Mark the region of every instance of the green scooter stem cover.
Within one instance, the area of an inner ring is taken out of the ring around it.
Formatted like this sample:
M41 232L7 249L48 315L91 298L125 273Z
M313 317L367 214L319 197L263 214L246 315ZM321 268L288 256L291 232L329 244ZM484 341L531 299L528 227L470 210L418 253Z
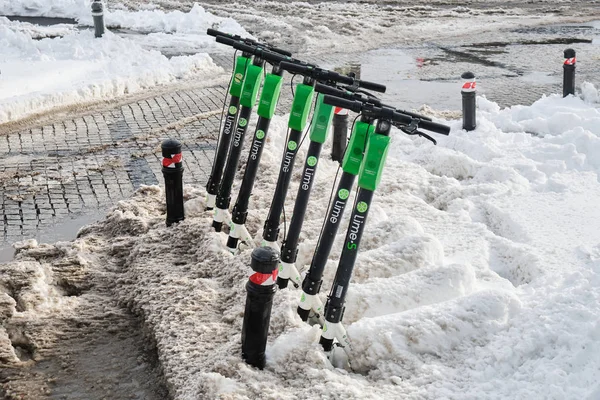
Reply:
M323 144L326 140L327 136L334 114L334 106L323 103L324 94L319 93L317 100L317 105L313 116L313 120L310 137L311 141Z
M342 164L342 168L344 172L354 175L358 175L364 157L366 142L367 144L367 138L372 136L372 134L375 130L375 126L358 120L355 125L345 152Z
M372 191L375 191L381 179L381 176L386 159L390 141L390 137L385 135L375 134L370 137L367 145L366 154L360 169L358 185L361 188Z
M242 56L238 56L235 65L234 74L229 91L229 95L237 97L241 97L242 90L244 79L246 73L247 67L251 65L250 59Z
M258 66L254 65L250 65L246 71L246 75L243 86L243 90L240 99L240 104L246 107L253 108L256 102L259 90L262 82L263 74L263 67Z
M261 95L257 113L262 118L272 119L279 99L283 78L278 75L267 73L261 94Z
M287 126L291 129L302 132L306 125L314 93L314 87L309 85L301 84L297 84L289 121Z

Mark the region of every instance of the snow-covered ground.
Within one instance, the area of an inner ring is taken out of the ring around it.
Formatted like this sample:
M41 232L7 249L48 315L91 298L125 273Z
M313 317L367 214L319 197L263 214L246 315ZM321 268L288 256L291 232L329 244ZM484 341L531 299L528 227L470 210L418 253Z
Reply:
M597 376L600 368L600 211L600 99L596 86L584 83L579 97L546 96L530 106L501 107L479 96L478 129L472 132L463 131L459 120L440 121L452 125L451 136L438 138L438 145L394 131L387 164L369 216L349 293L344 321L353 344L350 369L335 369L318 345L319 329L304 324L295 313L300 293L292 287L276 293L265 371L256 370L242 363L240 337L250 250L234 256L224 250L225 236L210 229L211 215L204 211L204 189L186 187L186 221L166 229L164 195L159 187L143 187L133 198L120 202L102 221L82 229L77 240L53 244L19 243L14 261L0 265L0 366L29 368L45 358L78 325L81 312L98 321L113 310L96 299L98 286L141 319L148 347L155 347L166 387L174 399L398 399L599 399ZM0 124L57 107L113 98L188 77L200 82L221 73L207 54L213 41L204 35L207 27L254 36L308 54L357 51L393 43L407 45L434 40L467 42L477 35L507 27L588 19L589 2L541 2L504 9L511 1L470 2L433 1L424 6L401 0L380 4L248 1L231 4L211 1L202 8L191 1L158 0L157 6L136 0L109 5L108 26L145 34L135 37L109 33L102 39L93 39L88 0L0 0L0 14L75 18L81 25L41 27L0 17ZM258 239L274 190L285 134L286 116L274 117L250 207L248 228ZM338 165L324 158L321 162L302 235L298 261L300 268L309 265ZM333 278L347 222L342 226L326 269L321 297L324 301ZM158 51L169 47L200 50L195 56L167 58ZM300 176L297 168L286 207L291 211ZM118 325L95 336L128 338ZM98 359L118 364L122 356L113 348ZM297 156L299 165L306 155L306 143ZM454 115L425 108L436 116ZM55 379L47 371L42 380L46 383ZM587 49L588 62L598 55ZM103 390L100 380L89 383Z
M201 188L186 188L186 221L171 228L164 227L164 195L159 187L144 187L131 200L123 201L101 222L83 229L75 242L52 245L26 244L5 271L10 271L0 284L19 288L4 296L4 318L43 318L78 300L65 297L54 288L57 281L72 282L92 269L120 270L115 289L120 302L141 316L155 341L168 388L174 398L273 399L341 398L348 399L475 399L512 398L596 399L600 394L596 373L600 367L600 284L599 183L600 159L600 107L597 89L587 83L584 100L574 97L547 96L529 107L517 106L505 110L480 97L479 127L471 133L461 130L461 120L448 121L453 131L436 146L395 131L386 167L370 212L352 282L344 320L354 347L349 370L336 369L329 363L318 345L319 329L302 323L295 311L300 294L293 287L277 292L272 317L266 370L258 371L241 362L240 337L250 250L234 257L224 250L225 235L212 232ZM258 237L278 175L276 170L285 136L285 118L275 117L256 186L261 188L252 198L248 227ZM338 165L323 158L303 231L297 265L309 265L325 211L318 199L330 190ZM323 301L333 278L347 221L339 234L324 276ZM19 363L4 333L3 355L12 362ZM301 161L307 152L304 146L298 155ZM297 178L289 193L296 193Z
M106 13L107 25L151 33L141 39L151 44L145 47L140 40L119 36L108 31L102 39L96 39L91 29L80 30L70 25L44 27L12 21L0 16L0 124L59 107L79 105L95 101L108 100L184 79L193 79L199 82L218 76L224 71L216 66L206 52L214 43L214 39L206 35L206 28L213 27L230 32L249 35L232 19L216 17L198 6L185 13L179 11L165 12L158 10L131 12L120 10ZM0 14L75 17L83 24L92 24L88 1L69 2L65 1L50 5L40 5L38 1L30 5L16 2L0 2ZM183 35L193 55L168 58L152 47L151 43L160 43L153 47L179 45Z

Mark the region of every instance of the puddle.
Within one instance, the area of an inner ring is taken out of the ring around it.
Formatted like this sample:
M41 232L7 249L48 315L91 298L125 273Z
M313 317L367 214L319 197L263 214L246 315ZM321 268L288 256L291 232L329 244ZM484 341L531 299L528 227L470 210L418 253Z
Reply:
M553 77L550 73L546 72L538 71L532 71L522 75L521 79L527 82L540 85L543 84L560 84L562 81L562 77L554 75Z
M24 235L19 241L35 238L39 243L54 243L58 241L67 241L75 239L78 231L84 226L96 222L104 217L106 210L91 210L87 213L74 215L52 225L44 228L35 234L28 235ZM14 256L14 250L11 243L5 242L0 243L0 262L7 262L13 260Z
M409 110L420 108L424 103L438 109L456 110L461 108L460 84L458 80L454 81L425 81L414 78L418 69L430 62L423 58L416 58L399 49L380 49L365 53L359 62L335 69L341 72L348 71L355 72L360 79L377 82L387 87L386 93L376 95L386 103L401 109Z

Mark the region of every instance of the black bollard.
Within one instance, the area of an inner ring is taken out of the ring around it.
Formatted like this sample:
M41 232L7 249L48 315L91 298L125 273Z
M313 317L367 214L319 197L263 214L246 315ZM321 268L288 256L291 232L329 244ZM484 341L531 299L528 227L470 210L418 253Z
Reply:
M460 77L467 82L463 84L461 92L462 96L463 118L463 128L467 131L471 131L476 129L476 86L475 75L471 72L465 72Z
M92 8L92 14L94 23L95 31L95 37L98 38L102 37L105 31L103 4L101 0L94 0L91 6Z
M566 59L563 66L564 73L563 82L563 97L567 97L569 95L575 95L575 81L576 59L576 50L568 48L564 52L564 58Z
M183 173L182 158L182 148L181 143L176 140L169 139L162 142L162 154L163 158L162 165L162 170L165 181L165 188L167 211L166 223L169 227L174 223L181 221L185 219L184 210L182 177Z
M334 161L342 162L347 143L348 127L348 110L339 107L335 107L332 123L333 127L333 140L331 158Z
M279 252L271 247L258 247L252 253L251 267L254 273L246 284L247 296L242 329L242 357L249 364L260 369L264 368L266 361L265 352L270 321L273 297L277 289L276 281L278 272Z

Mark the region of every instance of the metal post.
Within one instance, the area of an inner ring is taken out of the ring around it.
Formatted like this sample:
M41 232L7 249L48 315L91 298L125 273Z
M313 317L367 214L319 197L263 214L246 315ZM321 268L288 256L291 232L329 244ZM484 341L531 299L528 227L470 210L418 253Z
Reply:
M272 308L272 301L277 288L276 281L278 272L279 254L275 249L268 247L263 247L254 249L252 253L251 267L254 272L250 277L246 285L247 296L242 329L242 357L247 363L260 369L264 368L266 360L265 352Z
M463 128L467 131L471 131L476 129L476 86L475 75L471 72L465 72L461 77L465 82L462 87L461 94L462 92L463 121Z
M95 33L95 37L98 38L102 37L105 31L104 16L104 8L103 4L101 0L94 0L91 6L92 10L92 14L94 23Z
M162 170L165 181L165 190L167 210L166 225L170 226L174 223L181 221L185 219L184 210L183 191L182 174L183 176L182 155L182 148L181 143L176 140L169 139L162 142L162 154L163 158L162 165Z
M575 82L576 60L576 51L569 48L564 51L564 55L565 61L563 67L564 72L563 81L563 97L567 97L569 95L575 95Z
M333 161L337 161L341 163L342 161L347 142L348 122L348 110L339 107L335 107L333 121L333 140L331 157Z

